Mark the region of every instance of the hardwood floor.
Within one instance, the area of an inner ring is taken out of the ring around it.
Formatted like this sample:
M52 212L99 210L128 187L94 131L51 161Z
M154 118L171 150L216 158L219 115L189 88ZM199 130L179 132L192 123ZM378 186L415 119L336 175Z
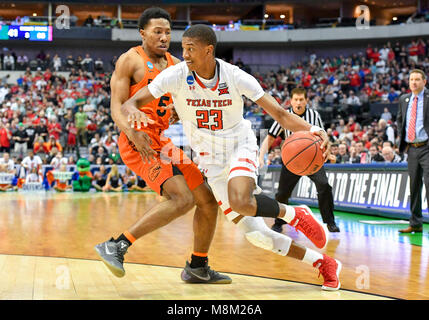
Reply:
M342 232L333 234L327 248L323 251L344 263L341 275L342 290L336 293L324 292L320 289L322 278L315 269L299 261L279 256L255 247L248 243L238 229L219 213L217 229L209 255L210 264L213 269L231 274L233 284L207 290L206 286L187 286L180 281L180 272L192 250L192 212L174 221L165 227L136 241L125 256L127 275L119 280L108 272L93 250L94 245L121 234L150 207L163 200L154 194L130 193L10 193L0 194L0 274L10 275L0 278L0 299L231 299L376 299L381 298L370 294L405 299L429 299L428 247L412 245L406 241L392 241L389 231L351 221L340 220ZM301 244L314 248L305 237L287 226L287 234ZM57 290L67 282L67 273L72 280L67 290Z

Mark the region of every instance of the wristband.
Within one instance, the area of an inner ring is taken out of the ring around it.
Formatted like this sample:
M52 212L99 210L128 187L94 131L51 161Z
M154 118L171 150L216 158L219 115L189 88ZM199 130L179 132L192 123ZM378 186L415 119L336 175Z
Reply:
M317 126L313 126L310 128L310 132L314 133L313 132L323 131L323 129Z

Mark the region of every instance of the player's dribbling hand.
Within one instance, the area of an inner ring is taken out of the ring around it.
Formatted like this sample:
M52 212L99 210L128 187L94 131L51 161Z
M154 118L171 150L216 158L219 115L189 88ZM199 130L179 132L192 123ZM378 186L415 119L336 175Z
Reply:
M319 130L321 131L317 131L313 132L313 134L318 136L322 139L322 143L320 148L323 150L323 156L325 160L325 162L330 153L331 145L329 138L327 134L324 130Z
M130 111L128 108L128 122L133 129L140 130L142 126L147 127L148 124L153 124L156 122L155 121L147 117L147 115L143 112L133 107L132 107Z

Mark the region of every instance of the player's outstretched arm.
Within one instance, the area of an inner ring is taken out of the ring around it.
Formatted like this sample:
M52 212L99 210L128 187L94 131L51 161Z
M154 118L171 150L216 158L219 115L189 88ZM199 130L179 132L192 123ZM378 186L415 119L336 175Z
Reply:
M157 153L150 148L151 141L147 134L141 131L137 131L133 129L128 121L129 117L129 113L121 107L126 103L129 94L130 82L133 72L130 57L126 55L122 55L117 61L115 70L110 81L111 91L111 116L118 128L127 136L129 140L133 142L139 152L141 153L143 160L152 158ZM136 106L135 110L139 112Z
M122 104L121 109L123 113L127 115L127 120L130 126L135 129L140 129L142 124L146 127L149 124L155 123L155 121L147 117L146 114L138 109L138 105L145 105L154 100L155 99L150 92L146 86L145 86L129 99Z
M275 140L273 136L269 135L267 135L262 143L260 148L259 159L259 167L261 168L263 167L265 163L264 158L265 154L267 153L274 141Z
M303 119L296 115L292 113L288 112L280 106L276 100L269 94L265 93L262 97L255 102L266 111L285 129L289 130L293 132L298 131L310 131L319 136L322 140L321 150L324 150L324 155L325 159L329 154L330 148L329 139L325 131L321 128L313 126Z

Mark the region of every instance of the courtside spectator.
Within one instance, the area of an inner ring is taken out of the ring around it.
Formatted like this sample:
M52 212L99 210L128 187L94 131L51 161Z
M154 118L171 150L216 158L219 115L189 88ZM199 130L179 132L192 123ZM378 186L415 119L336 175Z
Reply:
M348 153L347 144L345 143L340 143L338 147L338 153L336 161L336 163L348 163L350 158L349 154Z
M9 172L9 171L6 164L2 163L0 163L0 175L6 175L7 178L3 180L2 178L2 183L0 183L0 190L1 192L5 192L11 189L15 189L14 188L12 184L12 179L9 179L11 172ZM5 180L7 181L4 181Z
M102 188L104 192L108 192L110 191L117 192L121 192L122 190L122 184L123 184L121 175L119 173L117 165L112 165L111 168L110 172L108 173L105 186Z
M379 145L376 143L374 143L370 146L369 151L369 158L368 163L383 162L384 160L383 156L380 154L379 149Z
M22 160L21 165L26 171L26 172L30 172L33 168L39 169L40 167L43 163L41 159L37 154L36 156L32 150L30 150L29 152L28 150L28 155Z
M6 165L7 172L15 174L16 171L15 166L15 161L14 163L13 159L10 159L10 155L8 152L4 152L2 158L0 158L0 164L2 164Z
M107 177L107 173L106 169L104 165L102 165L99 167L99 171L96 171L94 174L94 180L92 181L92 185L96 190L97 191L103 191L103 189L106 184Z
M402 162L401 157L395 153L391 146L384 146L382 150L382 155L386 163L397 163Z

